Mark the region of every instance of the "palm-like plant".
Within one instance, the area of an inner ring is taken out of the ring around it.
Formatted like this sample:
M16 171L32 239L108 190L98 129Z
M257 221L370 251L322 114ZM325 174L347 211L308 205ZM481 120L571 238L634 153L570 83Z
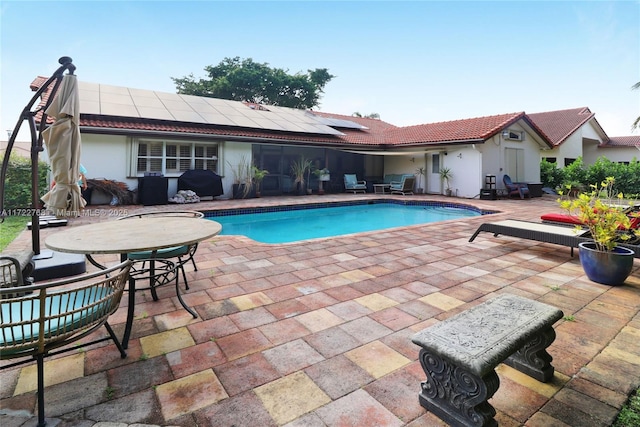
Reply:
M300 189L304 189L305 180L305 176L306 172L310 169L312 165L312 161L310 159L306 159L302 154L298 160L293 162L291 166L291 171L294 178L294 185L300 183Z

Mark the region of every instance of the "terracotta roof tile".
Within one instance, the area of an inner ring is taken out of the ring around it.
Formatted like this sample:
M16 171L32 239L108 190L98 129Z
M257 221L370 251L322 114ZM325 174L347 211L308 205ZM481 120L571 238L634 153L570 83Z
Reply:
M572 109L545 112L528 114L529 118L548 136L553 145L558 146L563 142L584 124L596 115L590 111L588 107L581 107Z
M454 142L473 141L485 140L506 127L525 116L525 112L505 114L427 124L404 127L386 131L385 135L387 142L396 145L421 144L428 143Z
M640 149L640 135L633 136L611 137L608 142L599 145L600 148L627 147L632 147L634 146Z

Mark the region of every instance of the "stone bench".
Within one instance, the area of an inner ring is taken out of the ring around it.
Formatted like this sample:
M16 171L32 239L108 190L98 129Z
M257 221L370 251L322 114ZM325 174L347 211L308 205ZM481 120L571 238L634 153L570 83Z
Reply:
M502 362L542 382L548 382L553 376L552 358L545 350L555 339L554 323L563 317L563 311L546 304L509 294L503 294L423 330L413 336L412 341L421 347L419 359L428 379L421 384L419 399L422 406L453 426L497 426L495 409L487 402L499 388L499 379L495 371L496 366Z

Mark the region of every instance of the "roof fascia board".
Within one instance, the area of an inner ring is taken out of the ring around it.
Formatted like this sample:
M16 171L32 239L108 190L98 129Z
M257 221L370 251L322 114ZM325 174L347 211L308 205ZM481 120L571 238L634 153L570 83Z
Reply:
M266 138L245 136L195 133L183 132L173 132L163 131L161 132L138 129L123 129L91 127L80 126L80 132L86 134L102 134L128 136L144 136L158 138L181 138L186 139L234 141L271 144L304 145L311 145L316 147L339 148L364 148L375 149L376 146L357 144L350 144L340 141L334 144L326 142L308 141L292 140L276 138Z
M481 144L485 143L486 139L478 138L476 139L459 140L451 141L425 142L419 142L396 144L379 144L379 147L383 150L396 150L402 148L415 148L422 147L430 149L436 147L445 147L453 145L477 144Z

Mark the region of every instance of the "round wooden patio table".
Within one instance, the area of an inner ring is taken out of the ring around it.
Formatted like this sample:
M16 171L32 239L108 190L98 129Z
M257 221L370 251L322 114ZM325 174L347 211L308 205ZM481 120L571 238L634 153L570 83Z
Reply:
M120 254L121 260L126 260L129 253L147 251L155 251L166 248L193 244L203 241L220 233L222 226L217 222L210 220L198 218L173 216L130 217L125 220L100 222L74 227L72 226L48 236L45 241L45 246L50 249L61 252L85 254L94 265L101 266L91 258L91 254ZM135 280L129 280L129 302L125 332L122 342L124 348L127 348L134 316L135 296ZM153 281L153 268L150 276Z

